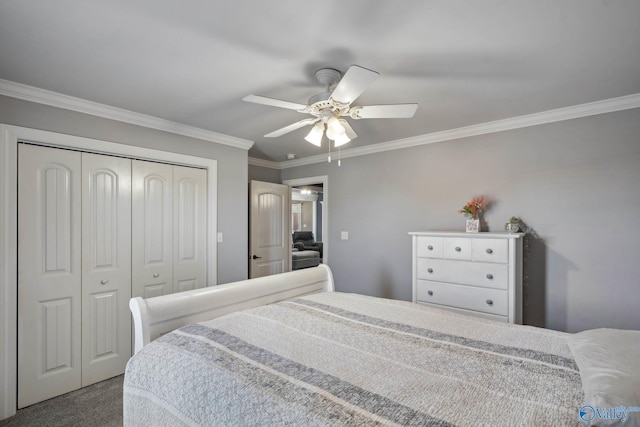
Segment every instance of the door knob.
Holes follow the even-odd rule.
[[[252,258],[252,259],[256,260],[254,259],[259,259],[263,258],[255,255],[253,255]]]

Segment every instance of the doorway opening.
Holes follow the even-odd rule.
[[[290,209],[291,215],[290,219],[292,250],[291,270],[314,266],[328,261],[328,223],[327,219],[328,203],[328,181],[327,176],[321,176],[282,181],[291,187]]]

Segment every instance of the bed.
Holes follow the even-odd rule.
[[[262,425],[437,425],[533,425],[540,426],[581,425],[579,409],[584,407],[585,396],[580,372],[570,346],[571,334],[525,326],[501,323],[406,302],[335,292],[330,270],[325,265],[314,268],[165,297],[132,300],[137,352],[127,365],[124,384],[124,424],[128,426],[169,425]]]

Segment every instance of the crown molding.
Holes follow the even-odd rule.
[[[268,168],[280,170],[282,165],[278,162],[267,160],[257,158],[249,157],[248,160],[248,164],[250,165]]]
[[[127,123],[180,135],[217,143],[247,150],[253,146],[255,142],[226,135],[143,114],[58,93],[18,83],[0,79],[0,95],[6,96],[56,107]]]
[[[342,149],[340,158],[347,158],[434,143],[522,128],[544,124],[568,120],[636,108],[640,108],[640,93],[567,107],[500,120],[417,136],[349,149]],[[327,155],[326,154],[285,161],[279,163],[281,169],[303,166],[327,161]]]
[[[539,125],[640,107],[640,93],[567,107],[474,125],[360,147],[342,150],[341,157],[348,158],[439,142]],[[0,95],[6,96],[56,107],[185,136],[248,150],[254,145],[253,141],[230,136],[106,105],[6,80],[0,79]],[[326,161],[326,154],[279,162],[253,158],[249,158],[249,164],[274,169],[283,169],[313,164]]]

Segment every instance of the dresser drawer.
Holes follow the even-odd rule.
[[[416,241],[417,248],[417,257],[442,258],[443,256],[443,237],[419,236]]]
[[[417,278],[427,280],[443,282],[464,284],[466,285],[500,289],[508,289],[508,265],[504,264],[486,263],[477,263],[465,261],[444,260],[424,258],[417,258]]]
[[[445,238],[443,242],[443,256],[445,259],[466,260],[471,260],[472,243],[471,239],[463,238]]]
[[[508,263],[508,241],[501,239],[490,239],[478,238],[472,240],[472,260],[474,261],[500,263]]]
[[[503,290],[490,289],[451,284],[431,281],[418,280],[416,290],[416,298],[418,302],[424,302],[465,309],[497,315],[508,316],[508,300],[507,291]]]

